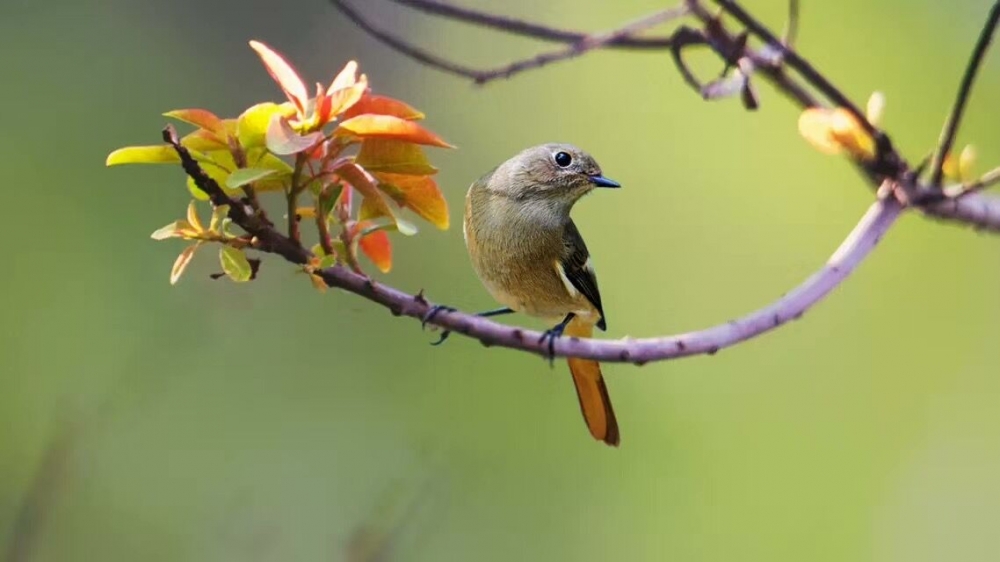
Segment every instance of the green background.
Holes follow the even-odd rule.
[[[748,114],[735,100],[706,103],[683,84],[666,54],[599,53],[480,88],[407,60],[356,30],[323,1],[171,2],[108,0],[91,2],[4,0],[0,5],[0,37],[3,271],[0,284],[0,550],[18,560],[342,560],[363,535],[389,560],[776,560],[985,561],[1000,558],[1000,238],[906,215],[856,274],[798,323],[716,355],[648,365],[604,368],[624,437],[617,451],[594,442],[586,433],[565,367],[455,336],[443,349],[428,346],[434,334],[348,293],[317,294],[289,265],[268,258],[258,282],[240,285],[207,279],[220,266],[211,251],[199,255],[177,287],[166,282],[180,242],[152,242],[148,233],[182,215],[188,199],[179,167],[103,167],[106,154],[119,146],[157,143],[167,109],[201,106],[231,117],[253,103],[282,98],[246,41],[259,38],[287,55],[310,81],[327,81],[353,57],[377,90],[424,109],[429,127],[461,148],[430,151],[451,209],[453,229],[394,239],[397,258],[387,282],[472,311],[494,306],[468,266],[460,230],[460,205],[469,182],[525,146],[551,141],[573,142],[590,151],[624,190],[593,194],[574,213],[596,260],[612,338],[678,333],[722,322],[775,299],[821,265],[868,206],[873,194],[845,161],[815,152],[796,133],[797,110],[761,82],[761,111]],[[799,49],[860,104],[876,89],[887,95],[886,125],[905,154],[917,161],[934,143],[989,2],[803,1]],[[371,0],[362,8],[426,47],[473,64],[497,64],[550,47],[415,15]],[[603,30],[662,6],[654,2],[464,2],[575,29]],[[981,172],[1000,161],[996,101],[1000,95],[1000,55],[987,62],[958,142],[978,145]],[[746,5],[777,30],[783,26],[784,2],[757,0]],[[695,59],[707,74],[719,68],[706,54]]]

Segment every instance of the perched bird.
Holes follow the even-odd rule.
[[[606,322],[592,260],[582,237],[570,216],[570,211],[578,200],[596,187],[617,188],[621,185],[605,177],[595,160],[583,150],[568,144],[544,144],[523,151],[474,182],[467,193],[463,225],[465,241],[474,269],[488,291],[504,308],[482,313],[486,317],[517,311],[558,323],[543,336],[551,347],[558,336],[591,337],[594,326],[606,331]],[[599,362],[571,357],[568,361],[584,418],[593,437],[615,447],[619,444],[619,431]]]

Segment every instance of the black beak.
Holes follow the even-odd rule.
[[[621,184],[602,175],[594,175],[589,177],[592,183],[598,187],[613,188],[620,188]]]

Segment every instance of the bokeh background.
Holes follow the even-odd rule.
[[[747,114],[736,101],[705,103],[682,83],[666,54],[597,53],[482,88],[418,65],[364,36],[325,2],[100,0],[92,2],[5,0],[0,5],[0,37],[3,271],[0,296],[0,553],[9,560],[415,560],[635,560],[986,561],[1000,556],[1000,238],[907,215],[853,277],[800,322],[712,357],[604,369],[624,434],[619,451],[592,442],[583,425],[565,366],[456,337],[441,349],[427,345],[435,335],[347,293],[318,294],[286,264],[268,259],[258,282],[242,285],[208,279],[219,265],[206,251],[174,288],[166,280],[180,243],[151,241],[148,233],[182,215],[188,199],[179,167],[103,167],[106,154],[118,146],[157,143],[167,109],[203,106],[226,116],[281,94],[246,43],[259,38],[285,53],[308,78],[327,81],[351,58],[357,58],[378,92],[404,99],[428,113],[427,125],[461,148],[430,151],[452,211],[453,229],[399,239],[390,283],[472,311],[494,306],[467,264],[460,229],[460,206],[469,181],[525,146],[558,139],[590,150],[624,189],[591,195],[574,212],[598,264],[612,339],[693,330],[729,319],[775,299],[822,263],[867,207],[873,195],[847,163],[812,150],[796,133],[797,110],[761,83],[762,111]],[[916,161],[932,147],[989,2],[977,1],[803,1],[799,48],[861,104],[876,89],[888,96],[885,124],[904,153]],[[434,51],[476,64],[498,64],[546,46],[420,16],[375,0],[357,3],[370,15]],[[611,2],[464,0],[464,4],[584,30],[603,30],[662,6],[654,0]],[[981,172],[1000,161],[1000,53],[989,57],[958,141],[979,147]],[[778,30],[783,25],[784,1],[748,0],[746,6]],[[706,73],[719,67],[706,55],[697,61]]]

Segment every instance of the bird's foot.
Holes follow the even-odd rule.
[[[458,310],[452,307],[441,305],[435,305],[422,317],[422,329],[437,316],[440,312],[453,312]],[[451,332],[450,330],[443,330],[438,340],[434,342],[431,342],[431,345],[437,346],[443,343],[449,336]]]

